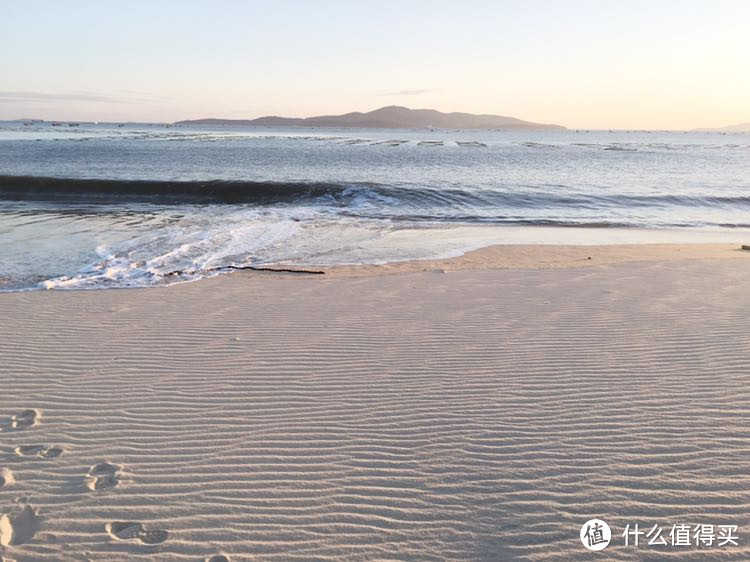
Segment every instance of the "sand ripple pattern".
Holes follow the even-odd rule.
[[[0,418],[7,419],[28,407],[44,413],[43,423],[1,433],[0,466],[16,480],[0,488],[0,516],[14,506],[18,540],[0,550],[2,557],[21,560],[222,560],[588,560],[577,537],[582,522],[598,516],[620,531],[629,522],[739,524],[740,547],[717,549],[625,549],[619,538],[605,553],[608,559],[750,560],[750,300],[748,263],[707,261],[623,265],[573,270],[422,273],[375,278],[328,279],[242,274],[184,285],[144,290],[15,293],[0,295],[2,325],[0,337]],[[47,460],[15,453],[41,443],[53,444],[65,453]]]

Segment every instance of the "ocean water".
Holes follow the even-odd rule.
[[[467,250],[495,243],[576,244],[655,242],[750,241],[750,135],[699,132],[285,129],[169,126],[150,124],[89,124],[0,122],[0,290],[150,286],[185,281],[219,273],[225,266],[304,265],[371,263],[457,255]]]

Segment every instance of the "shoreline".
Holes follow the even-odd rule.
[[[320,279],[377,277],[413,273],[424,271],[443,272],[495,270],[541,270],[586,268],[638,262],[668,262],[688,260],[741,260],[750,258],[750,251],[744,249],[741,243],[678,243],[600,244],[594,245],[564,244],[493,244],[464,252],[460,255],[443,258],[414,259],[372,264],[324,265],[299,265],[282,262],[232,268],[222,271],[198,270],[203,276],[199,278],[149,286],[133,287],[124,286],[59,288],[55,287],[30,287],[0,290],[0,294],[55,291],[65,292],[115,290],[153,289],[207,281],[228,276],[267,275],[303,277],[312,276]]]
[[[444,258],[432,258],[389,262],[381,264],[330,265],[297,266],[289,264],[272,264],[258,267],[281,268],[297,271],[302,274],[309,270],[323,271],[328,278],[366,277],[421,272],[419,271],[514,270],[562,269],[599,266],[638,262],[666,262],[688,260],[699,260],[750,259],[750,251],[742,249],[742,244],[716,243],[682,243],[650,244],[565,245],[549,244],[495,244],[468,251],[459,256]],[[238,275],[244,272],[237,271],[229,274]]]

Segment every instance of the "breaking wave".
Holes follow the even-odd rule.
[[[0,198],[8,200],[104,204],[137,202],[163,204],[273,204],[313,202],[356,207],[364,201],[372,204],[376,202],[384,207],[403,206],[410,208],[438,207],[445,210],[490,207],[495,209],[522,208],[579,208],[597,209],[619,207],[687,207],[736,206],[750,207],[750,195],[675,195],[671,194],[643,195],[614,193],[598,194],[577,193],[572,186],[550,186],[545,190],[523,186],[444,188],[406,184],[390,185],[366,182],[357,183],[248,181],[242,180],[193,180],[189,181],[70,178],[2,175],[0,179]]]

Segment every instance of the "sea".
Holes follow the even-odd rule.
[[[118,123],[0,121],[0,291],[148,287],[196,280],[241,267],[311,267],[342,264],[370,264],[454,256],[491,244],[573,244],[750,242],[750,133],[662,131],[373,129],[277,128]]]

